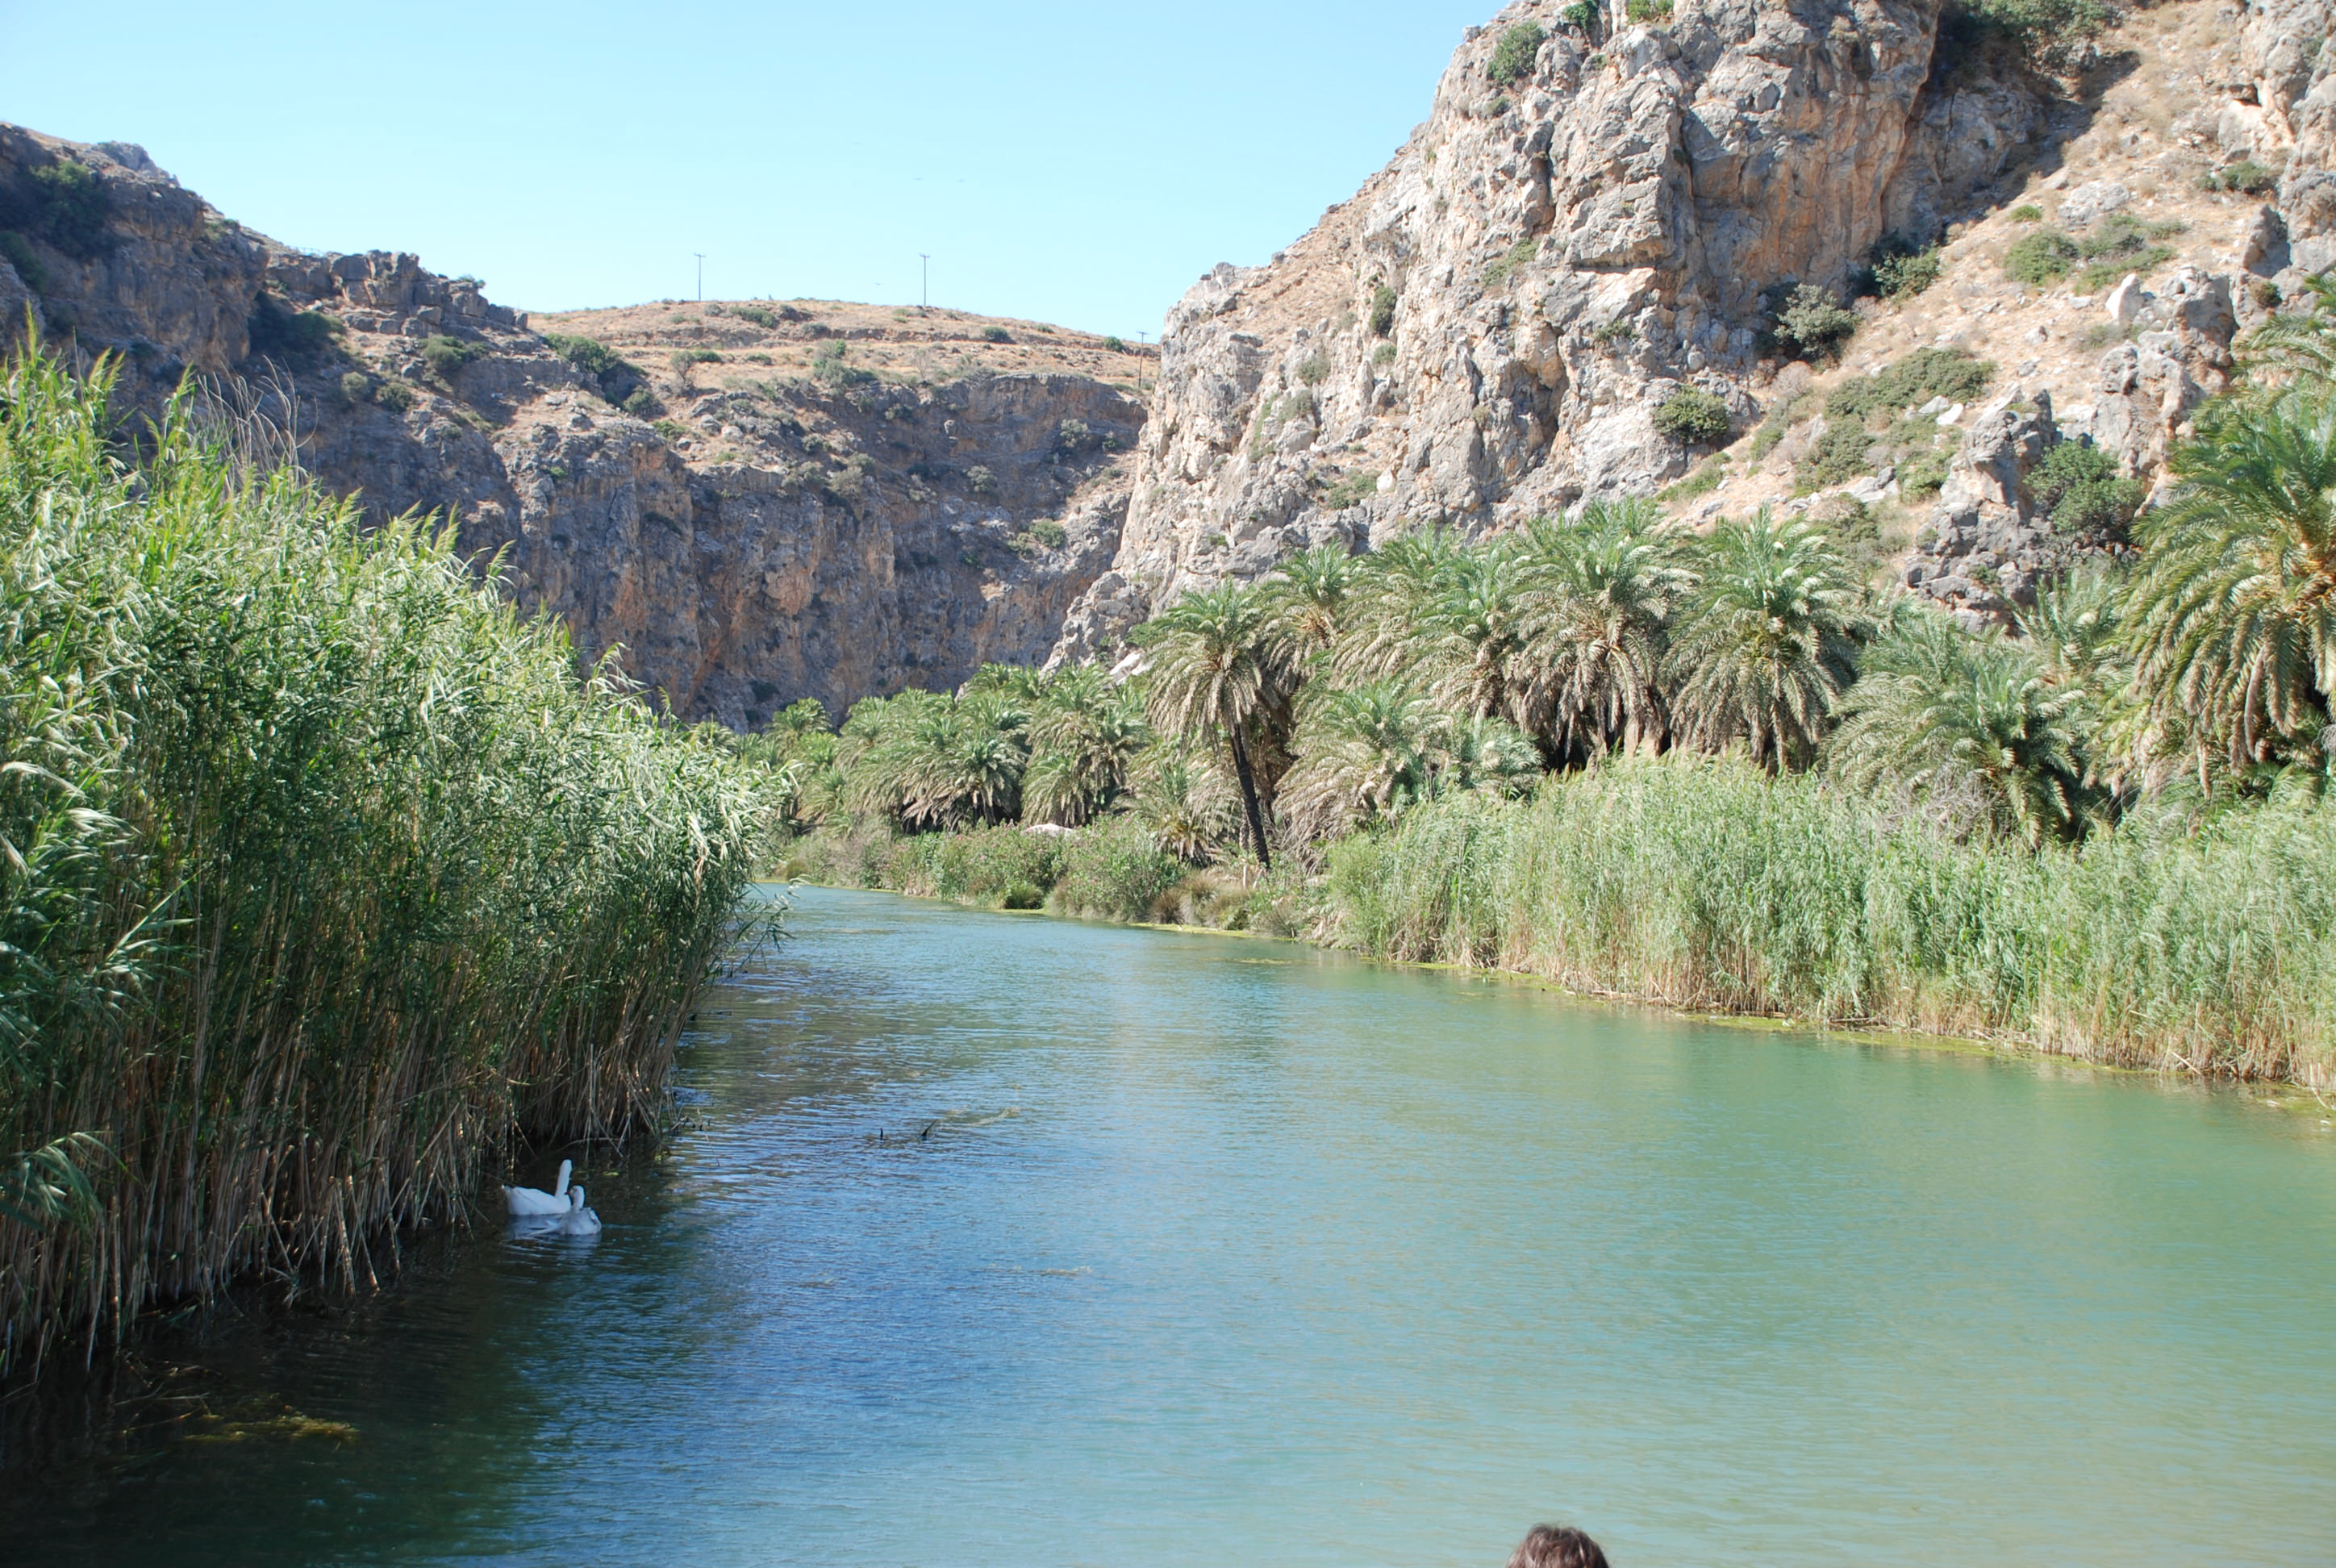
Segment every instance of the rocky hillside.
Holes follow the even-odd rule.
[[[981,661],[1114,656],[1134,623],[1187,587],[1263,574],[1293,550],[1332,538],[1357,548],[1426,522],[1479,534],[1593,495],[1652,494],[1693,522],[1760,505],[1819,511],[1907,584],[1977,618],[1999,616],[2084,550],[2108,549],[2199,401],[2227,385],[2234,336],[2336,260],[2336,89],[2324,44],[2333,0],[2181,0],[2126,13],[2098,39],[2009,41],[1928,0],[1629,0],[1628,5],[1520,0],[1463,40],[1423,122],[1390,165],[1263,268],[1217,267],[1172,310],[1159,354],[1026,322],[811,301],[673,303],[529,320],[402,255],[303,256],[237,227],[126,146],[78,147],[0,126],[0,310],[124,356],[133,397],[153,407],[190,365],[296,430],[304,461],[375,514],[451,509],[465,548],[500,560],[521,601],[564,615],[588,656],[621,643],[630,669],[686,712],[751,726],[788,700],[954,685]],[[2073,444],[2099,502],[2076,524],[2045,474]]]
[[[2336,96],[2323,56],[2328,0],[2195,0],[2131,12],[2091,47],[2064,49],[2048,74],[2004,40],[1942,18],[1938,0],[1679,0],[1582,10],[1523,0],[1467,35],[1441,80],[1431,112],[1389,166],[1264,268],[1217,267],[1172,312],[1119,556],[1066,622],[1062,656],[1107,655],[1147,609],[1196,584],[1257,575],[1310,541],[1364,542],[1428,521],[1478,534],[1594,494],[1660,493],[1693,518],[1767,503],[1842,511],[1913,584],[1974,614],[1996,612],[2074,548],[2049,527],[2025,480],[2054,443],[2092,441],[2145,489],[2191,406],[2226,382],[2232,334],[2336,258],[2336,183],[2327,156]],[[1883,406],[1929,360],[1835,405],[1841,386],[1901,364],[1918,348],[1990,365],[1981,387]],[[1936,280],[1892,298],[1856,297],[1879,261],[1913,262]],[[1779,332],[1800,285],[1832,311],[1815,346]],[[2005,253],[2032,234],[2067,266],[2034,282],[2008,275]]]
[[[430,274],[409,254],[303,255],[238,227],[123,143],[86,147],[0,125],[0,315],[20,322],[27,309],[52,340],[122,355],[127,401],[151,413],[191,366],[234,403],[294,433],[303,463],[378,519],[417,508],[454,514],[462,550],[501,565],[521,602],[566,617],[586,657],[622,644],[629,671],[688,714],[749,726],[799,696],[841,706],[869,693],[957,683],[985,659],[1035,660],[1053,645],[1068,603],[1105,568],[1117,545],[1153,352],[1036,324],[811,301],[673,304],[533,320],[488,301],[476,281]]]

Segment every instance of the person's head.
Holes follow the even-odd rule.
[[[1541,1524],[1533,1527],[1511,1556],[1507,1568],[1609,1568],[1606,1557],[1596,1543],[1582,1531],[1568,1526]]]

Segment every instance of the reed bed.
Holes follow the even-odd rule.
[[[1774,777],[1735,760],[1675,754],[1551,779],[1527,802],[1454,799],[1420,807],[1391,829],[1339,842],[1329,848],[1322,930],[1327,939],[1384,957],[1503,968],[1545,977],[1571,989],[1714,1009],[1996,1038],[2119,1065],[2325,1084],[2336,1077],[2336,808],[2307,801],[2226,812],[2199,826],[2139,814],[2072,849],[2028,850],[1995,840],[1956,841],[1807,775]]]
[[[519,616],[453,556],[452,532],[413,519],[364,534],[353,511],[285,468],[258,472],[178,404],[133,466],[118,462],[104,366],[83,381],[33,352],[0,377],[0,1373],[27,1371],[70,1343],[93,1352],[151,1304],[201,1298],[257,1273],[294,1284],[374,1278],[401,1226],[459,1209],[514,1138],[615,1136],[654,1115],[690,997],[731,939],[735,904],[768,845],[769,775],[649,712],[608,664],[582,679],[562,628]]]

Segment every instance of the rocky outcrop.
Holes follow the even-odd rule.
[[[2074,542],[2056,537],[2029,494],[2028,478],[2060,438],[2049,393],[2031,397],[2016,387],[1980,412],[1961,445],[1930,523],[1922,532],[1903,575],[1907,585],[1959,611],[1974,629],[1989,618],[2003,616],[2014,604],[2032,602],[2038,579],[2066,566],[2077,551]]]
[[[1686,468],[1689,453],[1657,432],[1654,412],[1683,385],[1717,394],[1744,421],[1777,363],[1765,331],[1779,285],[1839,285],[1887,231],[1926,241],[2041,130],[2045,112],[2026,85],[1932,71],[1939,8],[1932,0],[1831,0],[1789,8],[1742,0],[1681,6],[1669,24],[1584,32],[1546,0],[1525,0],[1468,35],[1443,77],[1431,114],[1387,169],[1266,268],[1218,267],[1170,313],[1155,401],[1116,567],[1074,610],[1065,649],[1099,652],[1151,603],[1202,581],[1255,575],[1306,543],[1434,520],[1474,533],[1598,492],[1649,491]],[[1528,24],[1545,36],[1522,76],[1496,83],[1488,72],[1502,39]]]
[[[122,355],[121,397],[151,414],[192,368],[235,404],[292,435],[303,465],[379,520],[419,509],[458,520],[458,548],[500,576],[520,603],[565,618],[586,660],[618,646],[628,671],[684,714],[750,726],[793,698],[816,696],[838,710],[865,694],[959,684],[984,661],[1037,662],[1055,645],[1073,598],[1109,567],[1126,511],[1125,458],[1145,418],[1134,395],[1091,376],[1040,372],[881,378],[865,371],[703,386],[686,365],[586,374],[472,279],[438,277],[404,254],[302,255],[238,228],[128,146],[83,147],[0,126],[0,308],[32,316],[52,340]],[[755,310],[769,330],[730,317],[734,336],[816,339],[825,329],[800,311]]]

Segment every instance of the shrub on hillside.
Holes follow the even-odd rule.
[[[12,189],[0,188],[0,229],[19,230],[78,260],[92,260],[104,249],[104,226],[110,205],[105,183],[93,169],[70,159],[61,158],[52,163],[30,170],[24,181]]]
[[[1900,243],[1896,246],[1879,247],[1870,268],[1874,291],[1884,299],[1903,299],[1920,294],[1936,282],[1942,269],[1942,258],[1937,248],[1918,248]]]
[[[1796,472],[1796,486],[1805,492],[1843,483],[1874,471],[1870,453],[1876,441],[1862,421],[1854,418],[1828,416],[1825,426],[1805,455]]]
[[[2235,162],[2204,177],[2200,182],[2205,190],[2263,195],[2277,184],[2277,172],[2248,159]]]
[[[443,378],[450,378],[464,365],[486,355],[489,349],[482,344],[469,342],[445,334],[434,334],[423,339],[417,352],[432,370]]]
[[[317,310],[294,311],[274,295],[263,292],[257,298],[247,324],[251,355],[284,360],[309,356],[328,348],[342,328],[339,322]]]
[[[1012,342],[1011,336],[1004,326],[993,324],[983,327],[980,336],[984,341],[995,344],[1003,344]]]
[[[14,229],[0,229],[0,256],[5,256],[26,287],[35,294],[45,294],[49,287],[49,274],[27,239]]]
[[[2049,284],[2066,277],[2083,255],[2077,242],[2059,230],[2047,228],[2024,235],[2008,248],[2003,259],[2003,271],[2011,279],[2038,286]]]
[[[1399,297],[1396,290],[1383,282],[1374,287],[1368,317],[1370,331],[1375,336],[1385,337],[1391,334]]]
[[[1683,386],[1673,392],[1657,409],[1652,419],[1660,433],[1686,446],[1718,443],[1729,433],[1731,423],[1726,401],[1714,394]]]
[[[2041,222],[2045,215],[2040,208],[2033,204],[2023,203],[2012,209],[2007,216],[2010,221],[2023,224]]]
[[[547,333],[544,341],[563,359],[584,375],[596,376],[624,363],[615,351],[600,341],[588,336]]]
[[[2049,73],[2064,73],[2082,68],[2092,56],[2093,44],[2113,18],[2104,0],[1953,0],[1941,21],[1933,68],[1952,73],[1984,61],[1989,54],[2007,50],[2026,64]]]
[[[1484,286],[1489,288],[1499,288],[1506,286],[1520,268],[1533,258],[1538,249],[1538,241],[1529,237],[1519,240],[1507,250],[1486,265],[1482,275]]]
[[[1832,357],[1856,329],[1860,321],[1855,313],[1843,307],[1834,291],[1813,284],[1800,284],[1791,290],[1776,314],[1772,330],[1776,340],[1800,357],[1814,359]]]
[[[1377,492],[1377,475],[1366,470],[1358,470],[1341,475],[1325,486],[1319,495],[1319,503],[1324,510],[1335,511],[1357,505]]]
[[[2076,537],[2100,537],[2121,530],[2134,516],[2146,494],[2144,485],[2123,475],[2118,461],[2106,451],[2083,442],[2065,441],[2052,447],[2025,481],[2031,500],[2049,514],[2055,532]]]
[[[1496,84],[1508,85],[1524,79],[1533,72],[1540,50],[1548,34],[1538,24],[1529,21],[1512,25],[1504,32],[1496,44],[1487,66],[1487,76]]]
[[[2080,254],[2088,263],[2077,286],[2086,292],[2097,292],[2113,286],[2127,273],[2145,275],[2175,255],[2172,248],[2159,242],[2184,231],[2186,226],[2178,220],[2150,223],[2120,212],[2103,219],[2079,245]]]
[[[1874,375],[1854,380],[1832,394],[1825,405],[1828,417],[1863,419],[1878,411],[1895,412],[1925,403],[1934,396],[1943,396],[1952,403],[1967,403],[1977,396],[1993,375],[1993,364],[1975,359],[1965,351],[1923,348],[1909,354]]]
[[[831,339],[823,343],[814,353],[811,366],[813,378],[822,384],[835,387],[845,387],[871,382],[876,379],[873,372],[864,367],[851,365],[848,361],[849,346],[841,340]]]

